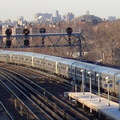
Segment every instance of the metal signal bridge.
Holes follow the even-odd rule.
[[[5,34],[7,35],[4,35],[0,36],[0,44],[1,48],[19,48],[36,47],[40,47],[38,48],[45,47],[69,47],[73,48],[77,46],[79,47],[80,57],[81,61],[82,59],[82,54],[81,41],[83,38],[81,34],[82,33],[73,33],[73,29],[70,27],[69,26],[66,30],[66,33],[46,33],[46,29],[44,28],[40,28],[39,30],[39,34],[30,34],[30,30],[27,28],[23,29],[23,34],[17,35],[12,35],[12,29],[8,28],[7,30],[6,28]]]

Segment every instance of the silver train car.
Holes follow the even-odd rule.
[[[10,64],[14,64],[18,65],[31,67],[44,71],[60,76],[73,81],[81,85],[82,84],[82,80],[84,77],[84,84],[88,86],[89,86],[90,81],[90,77],[91,77],[92,87],[97,89],[98,85],[98,77],[95,75],[99,74],[100,85],[101,91],[106,92],[107,92],[107,88],[106,85],[108,82],[106,78],[109,76],[109,83],[111,84],[110,89],[110,94],[114,95],[114,96],[118,95],[118,88],[119,86],[117,81],[120,80],[120,70],[102,66],[97,65],[79,61],[75,60],[58,57],[54,56],[41,54],[28,52],[12,51],[2,51],[1,49],[0,54],[0,62],[8,63]]]

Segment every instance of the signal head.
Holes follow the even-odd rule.
[[[29,41],[30,40],[26,39],[24,41],[24,46],[27,46],[25,47],[29,46]]]
[[[67,34],[70,35],[72,34],[73,30],[71,27],[68,27],[66,30]]]
[[[12,30],[10,29],[6,29],[5,33],[7,37],[10,37],[12,33]]]
[[[44,28],[40,28],[39,32],[42,33],[46,33],[46,29]]]
[[[25,28],[23,31],[23,34],[26,36],[28,36],[30,32],[29,29]]]
[[[8,40],[6,41],[6,45],[9,49],[11,45],[12,44],[10,40]]]

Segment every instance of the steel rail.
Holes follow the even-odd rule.
[[[20,91],[20,93],[22,93],[34,106],[37,107],[39,110],[42,111],[50,120],[53,120],[53,118],[48,115],[47,113],[46,113],[30,98],[15,85],[13,84],[14,83],[8,80],[10,82],[10,84],[12,84],[17,90]],[[47,108],[48,111],[51,111],[51,112],[53,116],[56,116],[59,120],[62,120],[59,116],[56,115],[54,112],[52,112],[50,109]],[[46,106],[41,102],[41,104],[43,107],[46,108]],[[30,95],[35,98],[33,95]],[[9,73],[6,73],[9,74]],[[19,85],[20,86],[20,85]],[[39,101],[39,100],[38,100]],[[40,102],[39,102],[40,103]]]
[[[10,120],[14,120],[14,119],[10,114],[6,108],[0,100],[0,104],[7,114],[10,119]]]
[[[40,89],[42,89],[44,91],[53,98],[60,103],[65,106],[74,113],[78,115],[79,115],[86,120],[90,120],[87,118],[86,117],[75,110],[68,105],[64,103],[64,102],[60,100],[49,92],[47,91],[43,88],[38,85],[30,80],[24,76],[23,77],[23,78],[30,82],[32,84],[33,84]],[[21,76],[21,74],[17,73],[17,74]]]
[[[9,92],[13,94],[17,99],[18,100],[19,100],[22,105],[37,119],[38,120],[40,119],[30,110],[28,106],[26,106],[24,102],[14,93],[13,92],[1,79],[0,81],[6,88],[7,88]],[[8,81],[9,81],[6,77],[1,74],[0,75]],[[12,84],[12,83],[11,82],[11,84]],[[14,85],[13,84],[13,86],[14,86]]]

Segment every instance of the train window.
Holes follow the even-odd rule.
[[[106,81],[106,79],[104,78],[101,80]]]
[[[102,81],[102,76],[100,76],[100,81]]]
[[[89,77],[89,74],[85,75],[88,77]]]
[[[91,77],[94,78],[94,75],[92,74],[91,73]]]
[[[50,63],[48,63],[48,66],[52,66],[52,64]]]
[[[113,83],[113,80],[110,80],[110,83]]]
[[[77,71],[77,74],[81,74],[81,72],[79,71]]]
[[[2,56],[5,58],[7,58],[7,56]]]
[[[72,70],[73,74],[75,72],[73,68]]]
[[[37,60],[34,62],[39,63],[39,61]]]
[[[61,67],[61,69],[66,70],[66,67]]]
[[[88,74],[86,74],[86,77],[89,78],[91,77],[94,81],[94,75],[92,73],[91,76]]]
[[[18,57],[13,57],[13,59],[18,59]]]
[[[68,71],[71,71],[70,67],[69,69],[68,67]]]
[[[119,85],[119,82],[116,82],[116,85]]]
[[[27,58],[24,59],[27,61],[29,61],[29,59]]]

